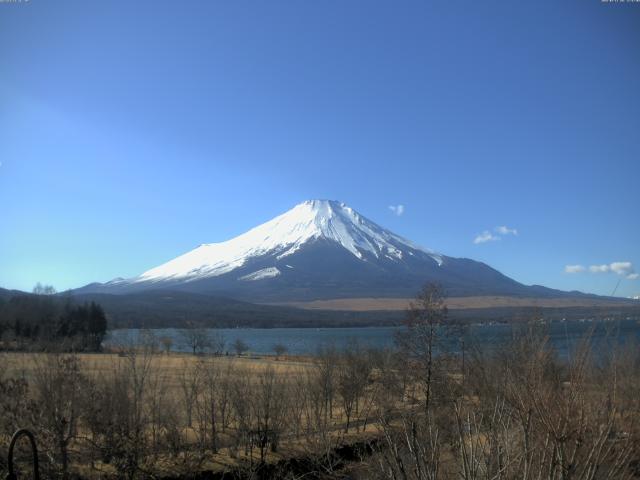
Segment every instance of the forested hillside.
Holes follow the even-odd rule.
[[[16,292],[0,296],[0,349],[45,349],[54,342],[57,349],[61,347],[81,351],[98,351],[107,329],[107,318],[101,306],[95,302],[78,303],[71,296],[56,296],[53,288],[37,286],[32,294]]]

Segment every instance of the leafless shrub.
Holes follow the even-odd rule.
[[[195,365],[196,375],[199,380],[199,393],[196,397],[195,406],[198,427],[197,429],[199,446],[202,451],[209,449],[214,453],[218,453],[219,431],[225,429],[225,416],[227,409],[229,394],[228,388],[230,384],[228,375],[230,368],[224,369],[214,357],[209,359],[202,359]]]
[[[206,329],[191,326],[188,328],[180,330],[184,343],[192,350],[193,355],[201,354],[208,350],[212,349],[213,345],[212,339]]]
[[[275,354],[277,359],[278,359],[288,351],[288,349],[285,344],[278,343],[273,346],[273,351]]]
[[[161,442],[161,426],[166,417],[158,415],[163,409],[163,405],[158,405],[158,388],[157,373],[152,366],[153,351],[149,349],[132,349],[112,359],[111,368],[92,379],[92,400],[85,412],[84,418],[87,428],[91,431],[92,443],[104,462],[113,464],[122,477],[133,479],[146,471],[153,462],[153,450],[149,447],[158,446]]]
[[[337,389],[341,399],[342,407],[345,417],[344,429],[345,433],[349,433],[349,428],[354,417],[359,415],[365,394],[365,390],[369,383],[369,376],[371,372],[371,365],[368,357],[361,347],[356,343],[352,343],[341,353],[337,371]]]
[[[4,371],[0,371],[0,477],[4,477],[6,473],[6,467],[7,449],[10,439],[14,432],[20,428],[32,428],[36,425],[38,408],[38,402],[32,398],[30,385],[26,378],[19,376],[6,376]]]
[[[78,423],[81,411],[81,402],[84,379],[81,370],[80,362],[77,356],[72,354],[60,354],[56,353],[43,356],[33,356],[36,366],[34,373],[34,390],[35,400],[38,406],[37,423],[39,427],[42,450],[48,457],[52,466],[59,465],[61,479],[69,478],[71,446],[78,433]]]
[[[237,339],[233,342],[232,347],[238,356],[242,355],[249,350],[249,347],[247,343],[240,339]]]
[[[203,371],[195,365],[190,363],[191,362],[184,361],[178,378],[183,408],[186,418],[186,426],[190,429],[193,425],[193,410],[200,391],[201,390],[202,376]]]

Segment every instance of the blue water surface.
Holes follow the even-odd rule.
[[[211,329],[210,332],[222,335],[225,341],[225,351],[233,352],[232,343],[238,339],[248,344],[250,353],[257,354],[272,354],[274,345],[281,344],[285,346],[290,354],[301,355],[315,354],[322,346],[334,346],[339,350],[356,341],[360,346],[382,348],[393,347],[396,332],[405,327],[353,327],[351,328],[277,328]],[[539,326],[549,337],[550,342],[562,356],[568,355],[587,333],[591,332],[590,340],[598,350],[609,348],[613,344],[640,340],[640,323],[633,319],[600,322],[578,321],[555,322]],[[487,324],[468,326],[463,336],[465,348],[471,348],[475,345],[487,347],[498,347],[508,341],[518,327],[506,324]],[[110,331],[104,346],[134,345],[140,343],[150,331],[136,329],[121,329]],[[150,330],[153,338],[169,337],[173,339],[172,350],[178,352],[189,352],[190,348],[181,329],[170,328]],[[462,342],[454,342],[449,346],[454,350],[461,349]]]

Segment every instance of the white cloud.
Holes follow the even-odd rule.
[[[493,235],[490,231],[486,230],[480,234],[476,236],[473,242],[475,244],[479,244],[491,241],[495,241],[500,239],[500,237],[498,236]]]
[[[605,264],[601,265],[591,265],[589,268],[590,272],[595,273],[605,273],[610,271],[610,269],[609,265]]]
[[[566,265],[564,270],[566,274],[567,273],[571,274],[584,272],[587,269],[582,265]]]
[[[498,226],[494,229],[498,234],[503,235],[518,235],[518,231],[514,228],[510,228],[506,226]]]
[[[388,207],[395,215],[399,216],[403,215],[405,209],[404,205],[400,204],[398,205],[391,205]]]
[[[633,266],[631,262],[614,262],[609,265],[611,271],[620,275],[628,275],[634,273]]]
[[[493,234],[490,230],[485,230],[480,234],[476,236],[473,243],[475,244],[479,244],[491,241],[495,241],[500,240],[502,236],[513,235],[518,235],[517,229],[504,226],[497,226],[492,230],[497,234]]]
[[[629,280],[633,280],[638,279],[640,275],[636,273],[632,262],[626,261],[622,262],[613,262],[609,264],[595,265],[591,265],[588,270],[593,273],[614,273],[623,276]]]

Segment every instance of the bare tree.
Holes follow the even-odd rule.
[[[234,371],[234,375],[230,380],[230,394],[229,399],[230,405],[233,411],[233,417],[235,424],[235,429],[233,439],[233,443],[230,448],[230,453],[232,457],[236,457],[240,446],[244,445],[246,455],[249,450],[249,434],[252,428],[252,421],[250,403],[250,399],[252,395],[250,372],[245,368],[239,368]]]
[[[34,381],[35,392],[39,408],[39,421],[46,440],[50,443],[52,449],[47,451],[51,456],[53,463],[60,465],[60,472],[63,479],[69,478],[70,455],[70,446],[77,435],[78,420],[80,415],[80,406],[83,378],[81,374],[80,359],[75,355],[51,354],[45,357],[33,356],[35,362]]]
[[[196,397],[195,402],[198,425],[199,442],[202,450],[210,448],[213,453],[218,453],[218,440],[220,425],[224,410],[222,406],[227,402],[228,393],[227,388],[229,383],[223,381],[224,369],[218,364],[218,360],[210,359],[205,360],[201,360],[197,363],[198,375],[200,379],[200,393]]]
[[[232,346],[238,356],[242,356],[241,355],[249,350],[249,346],[242,340],[238,338],[234,342]]]
[[[201,377],[202,369],[198,367],[198,365],[188,361],[184,361],[183,366],[179,375],[178,379],[184,407],[184,411],[186,415],[186,426],[191,429],[193,422],[193,408],[199,394],[202,380]]]
[[[49,285],[42,285],[39,281],[34,287],[32,292],[36,295],[54,295],[57,293],[55,288],[53,286]]]
[[[369,360],[364,352],[356,342],[352,342],[341,355],[338,370],[338,392],[342,401],[343,411],[346,417],[344,428],[345,433],[348,433],[350,425],[354,415],[358,415],[361,401],[368,383],[371,367]]]
[[[338,428],[327,411],[330,403],[327,399],[327,386],[325,372],[315,368],[302,373],[299,380],[301,384],[297,390],[299,394],[295,397],[298,404],[302,406],[301,419],[301,424],[298,428],[301,432],[301,443],[309,459],[313,459],[314,467],[316,469],[328,478],[332,478],[341,460],[334,452],[344,441],[344,429]],[[337,368],[328,370],[332,372],[337,372]],[[333,378],[330,383],[334,383]]]
[[[123,350],[120,355],[111,359],[111,370],[95,378],[96,398],[97,402],[94,409],[90,410],[86,418],[92,418],[91,427],[100,442],[98,446],[105,460],[114,465],[122,478],[133,479],[153,461],[149,456],[149,433],[155,431],[150,428],[152,419],[158,422],[162,422],[159,414],[149,417],[149,404],[155,405],[156,412],[168,412],[172,411],[159,402],[170,399],[166,395],[158,397],[160,384],[154,380],[159,374],[153,363],[154,356],[152,348],[133,348],[129,350]]]
[[[218,409],[220,413],[221,428],[222,432],[225,432],[228,426],[231,413],[230,402],[231,388],[233,379],[235,372],[235,364],[231,361],[227,361],[225,367],[220,369],[220,375],[218,379],[217,396],[218,394]]]
[[[447,321],[447,310],[444,291],[440,285],[435,283],[429,283],[424,286],[408,309],[405,323],[407,328],[398,333],[396,337],[397,344],[405,354],[409,363],[408,370],[414,373],[416,382],[421,388],[421,395],[424,411],[428,413],[432,400],[434,383],[442,378],[442,372],[437,369],[440,364],[436,362],[436,353],[444,353],[445,347],[443,340],[452,336],[451,323]]]
[[[476,402],[457,402],[455,410],[459,435],[457,443],[460,454],[461,477],[465,479],[485,478],[562,479],[596,479],[631,478],[630,459],[639,453],[638,410],[621,401],[620,378],[638,378],[638,369],[625,370],[625,375],[620,375],[622,365],[615,356],[599,367],[594,362],[592,340],[587,336],[579,347],[573,350],[567,360],[559,360],[546,332],[537,325],[527,325],[523,331],[516,331],[510,342],[487,354],[474,356],[471,372],[475,382],[472,386]]]
[[[139,333],[137,340],[137,347],[143,350],[148,352],[150,354],[154,354],[159,351],[159,341],[156,334],[154,330],[148,329],[142,329]]]
[[[226,343],[224,336],[218,331],[213,330],[209,335],[210,341],[210,345],[209,347],[215,355],[221,355],[223,354]]]
[[[333,418],[334,399],[336,388],[337,371],[338,363],[338,353],[333,345],[320,346],[314,359],[316,367],[318,370],[318,380],[321,387],[325,404],[323,411],[326,417],[324,423],[328,423],[329,419]]]
[[[211,338],[207,330],[202,328],[187,328],[180,331],[186,345],[188,345],[194,355],[200,354],[212,347],[212,343]]]
[[[281,343],[276,343],[272,348],[275,354],[277,359],[278,359],[288,351],[288,349],[285,345]]]
[[[251,432],[253,436],[252,440],[256,443],[259,449],[261,463],[264,463],[266,451],[269,446],[273,452],[277,451],[278,444],[284,425],[287,408],[286,384],[282,377],[276,374],[275,370],[270,366],[262,372],[259,372],[255,389],[251,399],[251,407],[253,422]]]

